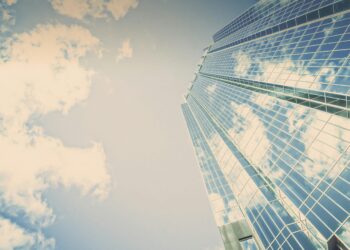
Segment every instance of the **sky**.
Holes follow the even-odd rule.
[[[3,154],[0,160],[0,249],[62,249],[66,250],[87,249],[167,249],[214,250],[223,248],[209,205],[180,106],[204,48],[212,42],[211,37],[214,33],[252,5],[255,1],[221,0],[108,0],[0,0],[0,51],[0,149]]]

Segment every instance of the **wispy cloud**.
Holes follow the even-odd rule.
[[[111,0],[107,1],[95,0],[52,0],[51,3],[53,7],[58,13],[77,19],[81,20],[86,17],[101,18],[105,18],[110,15],[116,20],[118,20],[126,15],[130,9],[135,9],[138,5],[138,0]]]
[[[117,58],[116,56],[116,61],[118,62],[124,59],[132,58],[133,54],[133,48],[132,48],[130,43],[130,39],[127,39],[123,41],[122,46],[118,49]]]
[[[66,147],[59,139],[50,137],[45,135],[42,128],[34,125],[33,117],[55,111],[65,114],[74,106],[87,98],[90,92],[91,78],[93,72],[83,67],[79,61],[87,52],[92,51],[99,52],[99,40],[91,35],[89,31],[79,26],[51,25],[40,25],[30,32],[17,34],[6,42],[6,48],[5,57],[0,59],[0,86],[1,90],[0,95],[0,150],[2,154],[0,161],[0,203],[2,214],[0,222],[4,227],[0,227],[0,241],[12,243],[12,248],[20,246],[32,245],[33,247],[46,245],[46,249],[53,245],[53,241],[45,239],[41,232],[42,228],[52,223],[55,217],[54,213],[43,197],[43,192],[49,188],[58,186],[79,188],[83,194],[90,194],[103,199],[108,193],[111,179],[107,173],[105,155],[102,145],[95,143],[89,148],[74,148]],[[15,234],[1,234],[6,227]],[[13,240],[11,235],[16,235]]]

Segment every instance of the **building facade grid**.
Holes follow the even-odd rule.
[[[215,217],[224,239],[226,249],[349,249],[350,245],[350,47],[350,1],[338,0],[262,0],[214,35],[214,43],[207,49],[182,107],[190,133]],[[227,239],[228,226],[233,227],[236,234]],[[250,234],[243,234],[244,224],[249,228]],[[240,244],[234,246],[237,235]]]

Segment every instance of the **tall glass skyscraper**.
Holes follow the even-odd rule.
[[[185,97],[186,101],[182,106],[216,221],[227,249],[350,249],[350,47],[350,0],[261,0],[214,35],[214,42],[205,51],[195,77]]]

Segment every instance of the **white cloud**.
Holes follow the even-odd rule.
[[[234,50],[231,56],[234,62],[232,69],[233,73],[233,76],[239,77],[243,77],[257,81],[264,82],[281,84],[282,85],[301,88],[314,89],[318,90],[332,85],[336,78],[337,72],[334,63],[322,66],[307,67],[299,60],[295,60],[291,57],[286,57],[275,59],[267,59],[254,54],[256,48],[252,47],[247,51],[243,51]],[[281,49],[284,54],[288,52],[288,46]],[[269,53],[274,54],[271,51]]]
[[[68,16],[74,18],[78,19],[82,19],[92,11],[89,6],[88,1],[84,0],[53,0],[51,3],[54,9],[60,13],[60,14]]]
[[[99,52],[99,40],[90,34],[88,30],[78,26],[52,25],[39,25],[32,32],[17,34],[6,42],[6,57],[0,60],[0,125],[0,150],[2,154],[0,161],[0,204],[2,212],[30,224],[36,231],[30,234],[31,240],[23,241],[26,245],[32,242],[36,245],[45,241],[43,236],[39,237],[41,228],[51,224],[55,217],[53,212],[43,197],[43,192],[49,188],[58,186],[79,188],[83,194],[90,194],[103,199],[108,193],[110,182],[110,178],[107,172],[105,156],[102,146],[95,143],[89,148],[73,148],[65,147],[59,139],[46,136],[40,127],[32,125],[32,115],[44,115],[53,111],[67,113],[72,107],[86,99],[90,93],[91,77],[93,72],[83,67],[79,62],[80,58],[90,51]]]
[[[336,71],[335,68],[325,67],[321,67],[318,73],[318,75],[316,79],[317,82],[321,82],[322,80],[323,77],[324,79],[323,83],[333,83],[335,79],[336,75]]]
[[[18,1],[16,0],[5,0],[6,4],[8,5],[12,5],[16,3]]]
[[[86,99],[89,93],[92,72],[82,67],[79,63],[79,59],[83,56],[90,50],[97,50],[99,41],[91,35],[89,31],[78,26],[50,25],[39,25],[35,30],[29,33],[18,34],[12,39],[7,42],[8,51],[6,53],[9,59],[0,63],[0,71],[2,90],[0,94],[0,113],[8,117],[16,115],[11,121],[24,123],[32,113],[38,113],[45,114],[49,112],[57,110],[65,113],[78,102]]]
[[[211,85],[209,85],[206,89],[207,93],[210,95],[212,95],[215,91],[217,89],[217,85],[215,84]]]
[[[305,117],[310,111],[307,107],[299,105],[297,106],[293,104],[293,108],[289,109],[288,110],[286,114],[286,115],[288,118],[289,127],[288,130],[290,134],[293,134],[298,131],[302,129],[302,127],[305,122]]]
[[[252,62],[250,58],[246,53],[242,52],[237,52],[239,53],[234,53],[232,56],[234,59],[236,63],[235,62],[234,71],[235,75],[239,76],[243,76],[247,74]]]
[[[260,107],[264,108],[264,109],[268,110],[272,109],[274,105],[275,105],[277,101],[276,98],[275,98],[271,96],[259,94],[255,94],[251,96],[251,98],[253,103],[258,103]]]
[[[122,47],[118,49],[117,58],[116,56],[116,61],[118,62],[124,59],[132,58],[133,54],[133,48],[132,48],[130,43],[130,39],[123,40]]]
[[[312,162],[308,161],[304,162],[301,170],[307,178],[315,183],[327,173],[327,178],[333,179],[338,176],[340,171],[347,167],[349,157],[346,153],[343,155],[349,145],[345,138],[346,136],[347,129],[350,125],[348,119],[342,117],[331,115],[321,111],[315,110],[312,114],[307,117],[310,118],[306,120],[306,130],[301,139],[306,142],[307,147],[304,153],[310,158]],[[336,164],[337,168],[330,168],[330,166],[334,166]]]
[[[17,247],[21,247],[26,246],[28,248],[34,244],[33,240],[31,235],[30,235],[21,228],[14,224],[10,221],[6,219],[0,217],[0,250],[4,250],[13,249]]]
[[[126,15],[130,9],[135,9],[138,5],[138,0],[111,0],[107,1],[95,0],[50,0],[53,7],[58,13],[74,18],[81,20],[88,16],[95,18],[106,18],[109,14],[113,16],[115,20],[118,20]]]
[[[220,194],[216,193],[212,193],[208,195],[208,197],[211,203],[213,211],[215,212],[220,211],[225,209],[225,204],[223,198]]]
[[[270,156],[269,150],[272,146],[272,145],[267,135],[267,130],[259,115],[255,113],[251,107],[247,104],[236,104],[235,102],[231,102],[231,106],[233,114],[232,121],[233,127],[228,130],[229,134],[231,138],[241,150],[243,150],[248,159],[256,166],[260,166],[262,171],[268,173],[271,167],[266,165]],[[272,106],[274,102],[269,96],[259,97],[255,96],[260,94],[255,94],[251,96],[263,107],[267,107]],[[281,176],[281,171],[276,170],[272,175],[271,173],[271,178],[277,178]]]
[[[55,243],[54,239],[46,239],[41,232],[36,233],[32,233],[27,231],[9,220],[0,216],[0,250],[25,249],[43,249],[47,250],[54,249]]]
[[[348,220],[341,228],[341,230],[339,234],[338,232],[339,237],[343,242],[344,243],[348,246],[350,245],[350,221]]]
[[[134,8],[136,8],[138,5],[138,1],[136,0],[112,0],[107,3],[107,8],[112,14],[116,20],[117,20],[125,16],[129,10],[129,9]]]
[[[287,58],[281,61],[265,60],[256,60],[261,69],[261,74],[254,75],[250,75],[253,79],[253,80],[265,82],[282,84],[282,85],[300,88],[314,89],[318,90],[325,86],[325,84],[330,85],[334,82],[336,75],[336,70],[331,66],[334,66],[333,63],[327,66],[319,67],[315,73],[311,72],[306,68],[302,65],[300,61],[294,61],[289,58]]]

